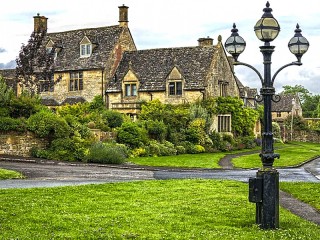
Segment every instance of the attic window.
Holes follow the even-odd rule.
[[[80,57],[90,57],[92,53],[92,44],[90,40],[85,36],[80,43]]]
[[[46,52],[48,55],[53,54],[54,58],[54,61],[57,57],[57,51],[53,50],[55,51],[52,53],[53,49],[52,47],[47,47],[46,50]]]
[[[81,57],[89,57],[91,55],[92,45],[90,44],[82,44],[81,47]]]
[[[46,52],[48,55],[53,53],[54,54],[54,60],[55,60],[57,56],[57,52],[55,48],[54,50],[53,49],[54,44],[55,43],[51,40],[50,39],[46,46]],[[53,52],[52,51],[55,51]]]
[[[169,87],[168,85],[169,91],[169,95],[172,96],[176,95],[181,96],[182,94],[182,81],[172,81],[174,82],[169,82]]]
[[[136,83],[133,83],[129,84],[125,84],[125,96],[129,97],[130,96],[137,96],[137,87]]]

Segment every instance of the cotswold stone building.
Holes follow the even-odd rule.
[[[91,101],[96,95],[104,95],[106,84],[113,76],[125,51],[136,51],[136,47],[128,27],[127,15],[128,7],[122,5],[119,9],[119,25],[96,28],[80,29],[63,32],[51,33],[47,33],[45,41],[46,47],[49,53],[54,45],[55,47],[55,67],[54,80],[59,79],[58,83],[50,88],[47,83],[40,84],[40,91],[44,104],[54,106],[87,101]],[[43,16],[34,16],[34,31],[41,31],[47,29],[47,18]]]
[[[222,45],[220,35],[217,44],[213,46],[213,39],[208,37],[198,39],[198,46],[190,47],[137,50],[128,26],[128,6],[119,6],[119,24],[114,26],[66,31],[67,32],[47,33],[45,41],[46,47],[49,52],[56,45],[55,60],[55,70],[54,79],[60,78],[59,82],[50,88],[47,83],[40,87],[43,104],[54,106],[79,102],[90,101],[97,95],[104,95],[107,108],[116,110],[131,115],[138,115],[140,108],[140,102],[158,99],[162,102],[175,104],[188,103],[211,96],[239,96],[239,88],[230,63]],[[34,17],[34,31],[41,31],[47,28],[47,18],[39,15]]]
[[[102,95],[106,103],[106,107],[135,117],[139,114],[141,102],[157,99],[164,103],[179,104],[192,102],[210,97],[227,96],[239,96],[242,85],[235,77],[231,58],[227,57],[220,35],[217,40],[217,44],[213,44],[213,39],[209,37],[198,39],[198,43],[190,47],[166,48],[142,50],[137,50],[128,26],[128,6],[119,6],[119,24],[112,26],[72,30],[63,32],[47,33],[48,18],[38,15],[34,17],[34,32],[47,32],[43,43],[49,53],[55,48],[55,69],[53,80],[59,79],[55,85],[41,82],[39,88],[43,103],[48,106],[56,106],[80,102],[91,101],[97,95]],[[231,132],[231,115],[217,116],[217,131]]]

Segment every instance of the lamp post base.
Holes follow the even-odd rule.
[[[256,223],[263,229],[275,229],[279,228],[279,172],[275,169],[269,169],[267,170],[260,170],[256,173],[256,177],[262,180],[262,201],[256,203]]]

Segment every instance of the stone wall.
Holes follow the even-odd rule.
[[[292,141],[305,142],[307,142],[320,143],[320,133],[319,133],[315,131],[300,131],[294,130],[292,136]],[[289,141],[291,141],[291,135],[290,131],[287,131],[285,134],[285,139]]]
[[[45,148],[48,143],[46,140],[42,139],[36,138],[33,133],[29,132],[25,133],[11,132],[1,132],[0,135],[0,154],[15,155],[29,157],[31,148],[34,147],[41,148],[41,149]]]

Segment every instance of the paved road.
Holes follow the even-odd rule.
[[[15,170],[23,173],[28,178],[21,180],[4,180],[0,181],[0,188],[19,188],[42,187],[48,187],[72,185],[93,184],[112,182],[161,179],[177,179],[192,178],[215,179],[227,179],[247,182],[249,177],[254,177],[258,170],[221,170],[193,169],[189,170],[183,169],[145,168],[145,169],[132,166],[112,166],[88,164],[79,164],[61,163],[46,161],[42,162],[30,161],[27,162],[23,161],[18,162],[14,161],[6,161],[0,160],[0,168]],[[313,182],[320,182],[320,158],[319,158],[301,167],[293,168],[278,169],[280,176],[280,181]]]

